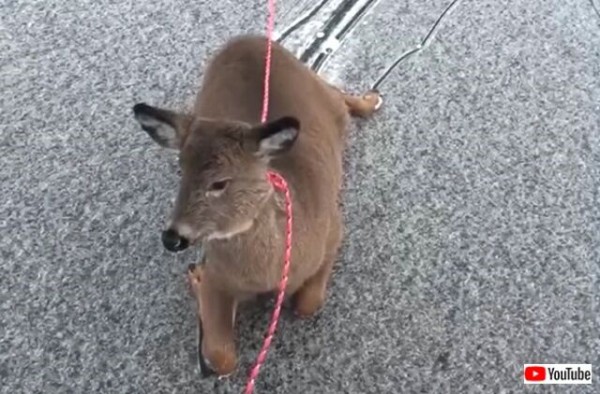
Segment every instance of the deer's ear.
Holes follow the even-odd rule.
[[[135,118],[140,124],[142,129],[147,132],[150,137],[161,146],[170,149],[179,150],[182,144],[183,136],[184,124],[187,118],[185,115],[153,107],[144,103],[134,105],[133,110]]]
[[[295,117],[283,117],[278,119],[256,127],[251,130],[248,136],[250,149],[258,156],[263,157],[272,157],[287,151],[293,146],[299,134],[300,128],[300,123]]]

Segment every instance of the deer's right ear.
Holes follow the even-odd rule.
[[[140,124],[143,130],[147,132],[152,139],[160,145],[169,149],[179,150],[181,146],[183,137],[182,133],[185,116],[177,113],[166,110],[153,107],[144,103],[134,105],[133,110],[135,118]]]
[[[291,149],[295,142],[298,136],[300,128],[300,123],[295,117],[286,116],[261,125],[251,129],[246,138],[250,150],[257,156],[269,159]]]

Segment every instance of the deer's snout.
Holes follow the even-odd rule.
[[[190,243],[188,239],[183,236],[173,229],[168,229],[163,231],[161,236],[164,247],[168,250],[172,252],[176,252],[181,251],[187,248]]]

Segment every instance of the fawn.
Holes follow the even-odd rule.
[[[205,249],[203,264],[192,265],[188,274],[198,305],[198,315],[203,333],[200,349],[204,363],[219,376],[233,372],[237,362],[234,333],[234,326],[237,304],[260,294],[276,291],[282,271],[285,235],[285,215],[283,198],[267,180],[267,170],[275,170],[287,180],[291,191],[294,214],[292,257],[286,296],[291,296],[295,312],[302,317],[312,316],[324,303],[327,286],[343,235],[342,213],[338,204],[342,180],[342,160],[350,115],[366,117],[374,113],[383,101],[377,91],[370,91],[361,97],[349,95],[327,83],[278,43],[273,43],[270,88],[269,119],[262,125],[259,120],[262,102],[266,37],[242,36],[229,41],[214,57],[207,68],[193,109],[188,113],[179,113],[139,103],[133,107],[135,118],[154,141],[164,147],[178,151],[181,179],[175,206],[167,227],[162,233],[162,243],[167,250],[176,252],[198,243]]]

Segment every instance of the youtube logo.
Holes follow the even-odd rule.
[[[530,382],[538,382],[546,380],[546,368],[542,366],[536,365],[530,366],[525,366],[524,371],[524,380]]]
[[[524,384],[592,384],[592,368],[591,364],[525,364],[523,372]]]

